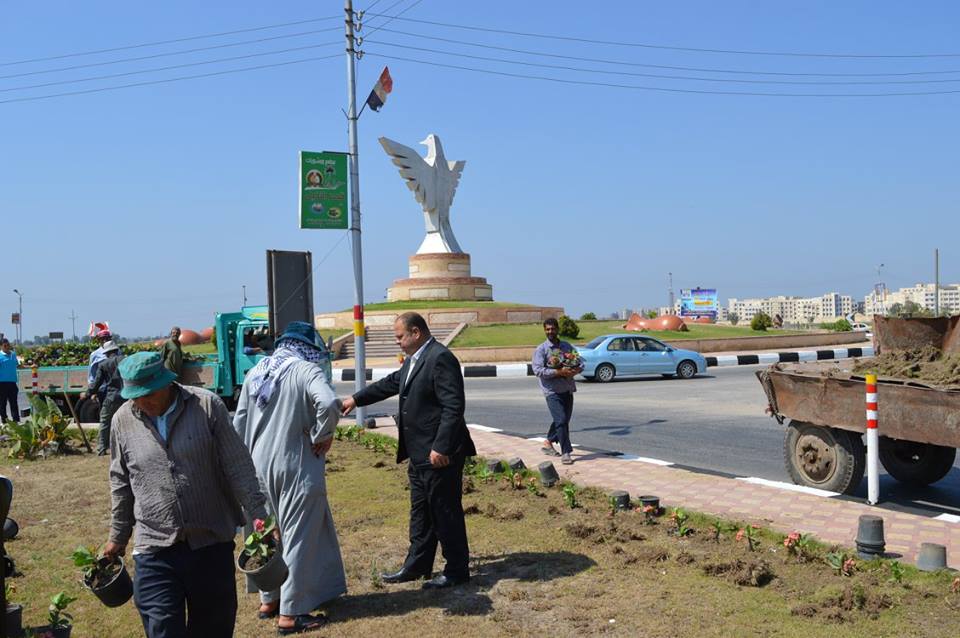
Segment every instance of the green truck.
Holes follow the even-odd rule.
[[[216,354],[204,355],[202,360],[186,362],[183,369],[181,383],[203,387],[219,395],[231,411],[235,408],[241,386],[247,372],[262,358],[263,354],[245,354],[244,347],[252,344],[255,336],[269,330],[268,306],[244,306],[240,312],[216,313],[215,324]],[[85,392],[88,386],[88,366],[50,366],[37,368],[37,392],[54,400],[65,414],[71,414],[71,405],[81,422],[90,423],[99,421],[99,405],[96,398],[87,398],[77,403],[80,393]],[[22,392],[29,394],[33,391],[32,368],[19,369],[19,386]],[[329,362],[326,367],[327,379],[331,378]]]

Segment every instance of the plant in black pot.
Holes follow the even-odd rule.
[[[97,556],[95,549],[80,546],[71,555],[74,565],[80,568],[83,576],[83,582],[107,607],[116,607],[124,604],[132,597],[133,593],[132,581],[126,569],[122,560],[118,555],[114,561],[102,556]]]
[[[5,616],[5,621],[6,635],[12,638],[18,638],[23,635],[22,620],[22,605],[10,601],[15,591],[15,587],[9,582],[4,583],[6,605]]]
[[[282,556],[278,529],[272,516],[264,520],[256,519],[253,524],[253,532],[246,538],[243,549],[237,559],[237,566],[240,571],[248,576],[255,586],[261,591],[276,591],[288,577],[288,568]]]
[[[62,591],[51,597],[48,609],[48,625],[34,630],[34,635],[46,638],[70,638],[72,627],[72,615],[65,611],[68,605],[77,599],[69,595]]]

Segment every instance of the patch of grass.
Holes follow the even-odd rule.
[[[672,636],[687,627],[700,636],[763,635],[805,638],[827,632],[845,636],[955,636],[960,622],[960,593],[950,593],[951,574],[926,574],[906,567],[901,584],[889,583],[887,561],[863,562],[850,577],[837,577],[821,559],[801,564],[785,550],[782,534],[759,529],[760,549],[751,553],[728,532],[716,543],[710,525],[717,519],[690,512],[688,522],[695,532],[680,538],[672,533],[674,525],[643,526],[643,514],[629,510],[609,519],[608,495],[596,489],[579,489],[576,510],[565,506],[560,486],[540,489],[543,497],[513,486],[512,475],[502,471],[479,481],[485,462],[472,463],[471,490],[464,498],[472,556],[472,580],[469,586],[441,592],[423,592],[419,583],[385,585],[378,574],[398,568],[406,554],[409,499],[405,466],[393,463],[395,441],[376,433],[342,427],[328,457],[327,488],[346,567],[350,594],[326,606],[332,620],[321,635],[338,637],[388,634],[393,638],[465,636],[574,635]],[[109,516],[108,458],[77,455],[32,462],[0,460],[0,471],[13,478],[16,487],[11,514],[20,524],[20,535],[6,546],[23,575],[15,578],[14,601],[24,604],[25,625],[36,626],[44,621],[50,596],[61,590],[79,598],[70,608],[75,617],[74,635],[114,638],[143,635],[134,605],[108,610],[78,584],[78,572],[68,556],[73,548],[104,543]],[[238,575],[239,611],[235,636],[243,638],[261,637],[275,633],[274,624],[256,619],[258,596],[246,593]],[[745,525],[724,522],[725,531]],[[436,571],[444,564],[438,551]]]
[[[546,340],[541,323],[502,324],[470,325],[455,338],[450,347],[487,347],[534,346]],[[661,331],[642,333],[661,340],[671,342],[685,340],[698,339],[789,334],[802,334],[798,331],[772,330],[761,333],[752,330],[747,326],[727,326],[707,324],[690,324],[689,332],[669,331]],[[578,321],[580,335],[572,342],[581,345],[598,336],[623,332],[624,321],[601,320],[597,321]]]
[[[440,308],[473,308],[496,307],[525,307],[531,304],[507,302],[465,301],[439,301],[402,301],[365,304],[364,311],[383,311],[396,310],[401,311]],[[349,308],[340,312],[347,312],[353,310]]]

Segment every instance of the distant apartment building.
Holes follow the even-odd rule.
[[[878,314],[882,315],[887,314],[890,308],[896,304],[904,305],[908,302],[914,303],[926,310],[933,312],[936,308],[935,302],[937,295],[936,286],[932,283],[919,283],[913,286],[901,288],[897,291],[888,291],[883,295],[878,295],[875,290],[865,297],[864,306],[865,314],[870,315]],[[940,285],[939,294],[939,303],[941,312],[960,312],[960,284]]]
[[[831,321],[851,314],[855,307],[851,296],[830,292],[819,297],[776,296],[772,297],[747,299],[729,298],[727,308],[728,313],[736,313],[740,322],[749,322],[757,313],[762,311],[771,317],[780,315],[785,323],[799,324]]]

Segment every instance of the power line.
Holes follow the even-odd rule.
[[[960,88],[956,90],[878,93],[773,93],[703,90],[632,85],[556,78],[552,77],[513,73],[415,59],[372,52],[367,52],[366,55],[439,67],[523,79],[530,79],[564,84],[606,87],[669,93],[726,95],[739,96],[784,97],[828,98],[841,97],[883,97],[937,95],[960,93]]]
[[[82,78],[0,89],[0,93],[33,89],[46,87],[116,78],[170,70],[218,63],[280,54],[341,44],[341,41],[325,43],[250,54],[167,66],[105,75]]]
[[[38,96],[15,98],[4,100],[0,100],[0,104],[41,100],[53,98],[117,90],[136,87],[168,83],[187,80],[218,76],[262,69],[280,67],[289,65],[335,58],[341,58],[341,53],[327,56],[320,56],[276,63],[245,67],[208,73],[127,84],[121,85]]]
[[[852,54],[739,50],[685,47],[649,44],[647,43],[600,40],[579,37],[516,31],[417,19],[381,14],[371,14],[380,17],[391,17],[398,20],[451,28],[536,38],[617,46],[691,52],[766,56],[803,57],[849,59],[903,59],[948,58],[960,57],[960,53],[914,54]]]
[[[681,80],[707,82],[750,84],[803,85],[876,85],[899,84],[932,84],[958,82],[960,78],[927,80],[887,80],[875,81],[871,80],[855,81],[848,80],[838,81],[740,79],[699,77],[617,71],[530,62],[475,55],[380,41],[372,41],[376,44],[458,57],[509,64],[596,74],[652,78],[658,79]]]
[[[6,79],[74,70],[78,69],[112,65],[121,63],[139,61],[218,49],[227,48],[249,44],[255,44],[270,41],[339,30],[340,26],[291,34],[287,34],[218,45],[162,53],[93,63],[46,69],[0,76],[0,79]]]
[[[415,1],[397,14],[379,25],[365,35],[368,37],[388,24],[405,13],[409,11],[422,2],[424,0],[415,0]],[[399,0],[391,6],[391,7],[386,10],[387,12],[398,4],[404,0]]]
[[[916,71],[884,73],[831,73],[756,71],[733,69],[711,68],[653,64],[579,56],[575,56],[512,48],[410,32],[380,27],[384,32],[413,37],[469,46],[536,56],[625,66],[699,72],[757,75],[816,77],[887,77],[953,74],[960,73],[960,69],[951,70]]]
[[[331,20],[343,17],[338,15],[320,18],[316,18],[284,23],[280,23],[236,30],[171,39],[110,48],[65,54],[0,63],[0,67],[40,62],[120,51],[190,41],[265,30]]]

